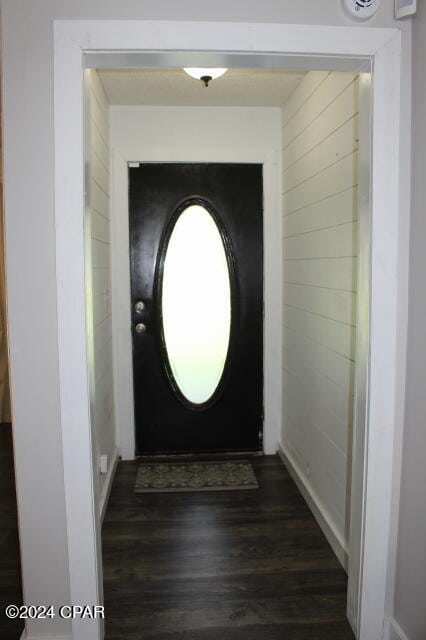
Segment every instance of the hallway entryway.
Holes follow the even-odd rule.
[[[346,617],[346,576],[308,507],[278,456],[254,456],[252,461],[259,484],[259,490],[148,494],[133,493],[138,461],[120,462],[103,527],[103,553],[106,636],[107,640],[242,640],[353,640],[353,635]]]

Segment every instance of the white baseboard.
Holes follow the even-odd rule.
[[[116,447],[110,461],[103,486],[100,498],[100,516],[101,522],[103,522],[110,494],[118,463],[119,459],[119,451],[117,447]]]
[[[284,450],[281,445],[278,445],[278,454],[303,496],[328,541],[339,561],[347,573],[348,567],[348,552],[344,542],[329,519],[326,512],[317,496],[310,486],[306,482],[301,472],[298,464],[288,451]]]
[[[394,618],[387,618],[385,622],[384,635],[384,640],[409,640],[408,636],[404,632]]]

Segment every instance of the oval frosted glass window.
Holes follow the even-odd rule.
[[[162,288],[162,309],[163,331],[169,365],[176,384],[183,396],[191,403],[202,404],[210,399],[219,385],[226,361],[229,346],[231,317],[231,298],[229,270],[223,241],[215,221],[206,208],[200,205],[189,205],[179,216],[170,236],[163,265]]]

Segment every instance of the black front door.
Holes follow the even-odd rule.
[[[251,164],[207,164],[151,163],[129,168],[129,215],[136,454],[245,451],[262,450],[263,414],[263,211],[262,166]]]

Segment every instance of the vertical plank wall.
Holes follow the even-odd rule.
[[[89,331],[92,335],[89,341],[89,353],[91,384],[91,409],[96,441],[94,447],[98,457],[103,454],[107,454],[109,466],[113,463],[115,452],[115,436],[113,392],[111,293],[110,198],[109,121],[109,112],[106,97],[96,71],[92,70],[88,73],[90,116],[88,127],[90,133],[88,203],[88,211],[90,230],[89,248],[91,264],[89,279],[91,283],[91,293],[89,303]],[[104,499],[106,488],[106,475],[98,469],[101,503]]]
[[[357,233],[358,78],[353,74],[328,72],[309,72],[283,107],[283,246],[284,250],[283,377],[283,422],[282,445],[284,453],[341,548],[340,559],[344,561],[348,538],[349,493],[354,373]]]

